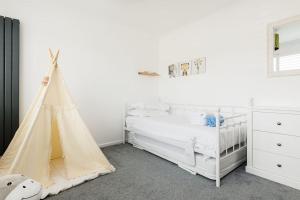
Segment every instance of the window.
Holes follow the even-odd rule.
[[[270,76],[279,76],[296,75],[300,75],[300,16],[287,19],[269,25],[269,32],[268,43],[269,41],[268,50],[269,54],[268,56],[269,62],[268,71]]]

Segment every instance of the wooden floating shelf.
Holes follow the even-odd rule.
[[[138,72],[138,75],[149,76],[161,76],[159,74],[155,72],[144,71],[142,72]]]

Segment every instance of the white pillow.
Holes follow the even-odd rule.
[[[147,110],[141,109],[137,109],[135,110],[130,110],[126,113],[130,116],[143,117],[147,117],[164,116],[169,114],[169,113],[164,111],[154,110]]]
[[[156,103],[150,103],[144,104],[144,109],[149,110],[155,110],[164,111],[168,111],[170,110],[170,106],[167,104],[162,103],[158,102]]]
[[[188,117],[191,124],[196,125],[206,126],[207,124],[206,113],[202,113],[200,112],[198,113],[189,113]]]
[[[144,117],[145,113],[146,112],[142,109],[133,109],[135,110],[130,110],[126,113],[130,116]]]
[[[171,110],[171,114],[176,115],[181,115],[181,116],[185,115],[185,110],[181,108],[173,108],[172,106]]]
[[[128,105],[128,110],[143,109],[144,109],[144,104],[140,102],[136,102],[138,103],[133,103]]]

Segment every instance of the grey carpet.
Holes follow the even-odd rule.
[[[127,145],[117,145],[102,149],[110,161],[116,168],[116,172],[102,176],[94,180],[90,181],[51,197],[46,200],[142,200],[300,200],[300,191],[246,173],[243,165],[222,179],[222,184],[221,188],[215,188],[215,182],[198,175],[195,176],[185,171],[173,164],[145,151],[140,150]]]

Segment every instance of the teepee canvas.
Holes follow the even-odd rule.
[[[39,182],[43,185],[43,198],[50,194],[54,194],[90,179],[95,178],[100,175],[114,171],[114,167],[111,165],[97,145],[81,118],[66,89],[60,69],[57,64],[58,51],[54,56],[50,49],[51,65],[48,84],[42,85],[38,95],[35,99],[9,146],[0,161],[0,176],[11,174],[22,174]]]

